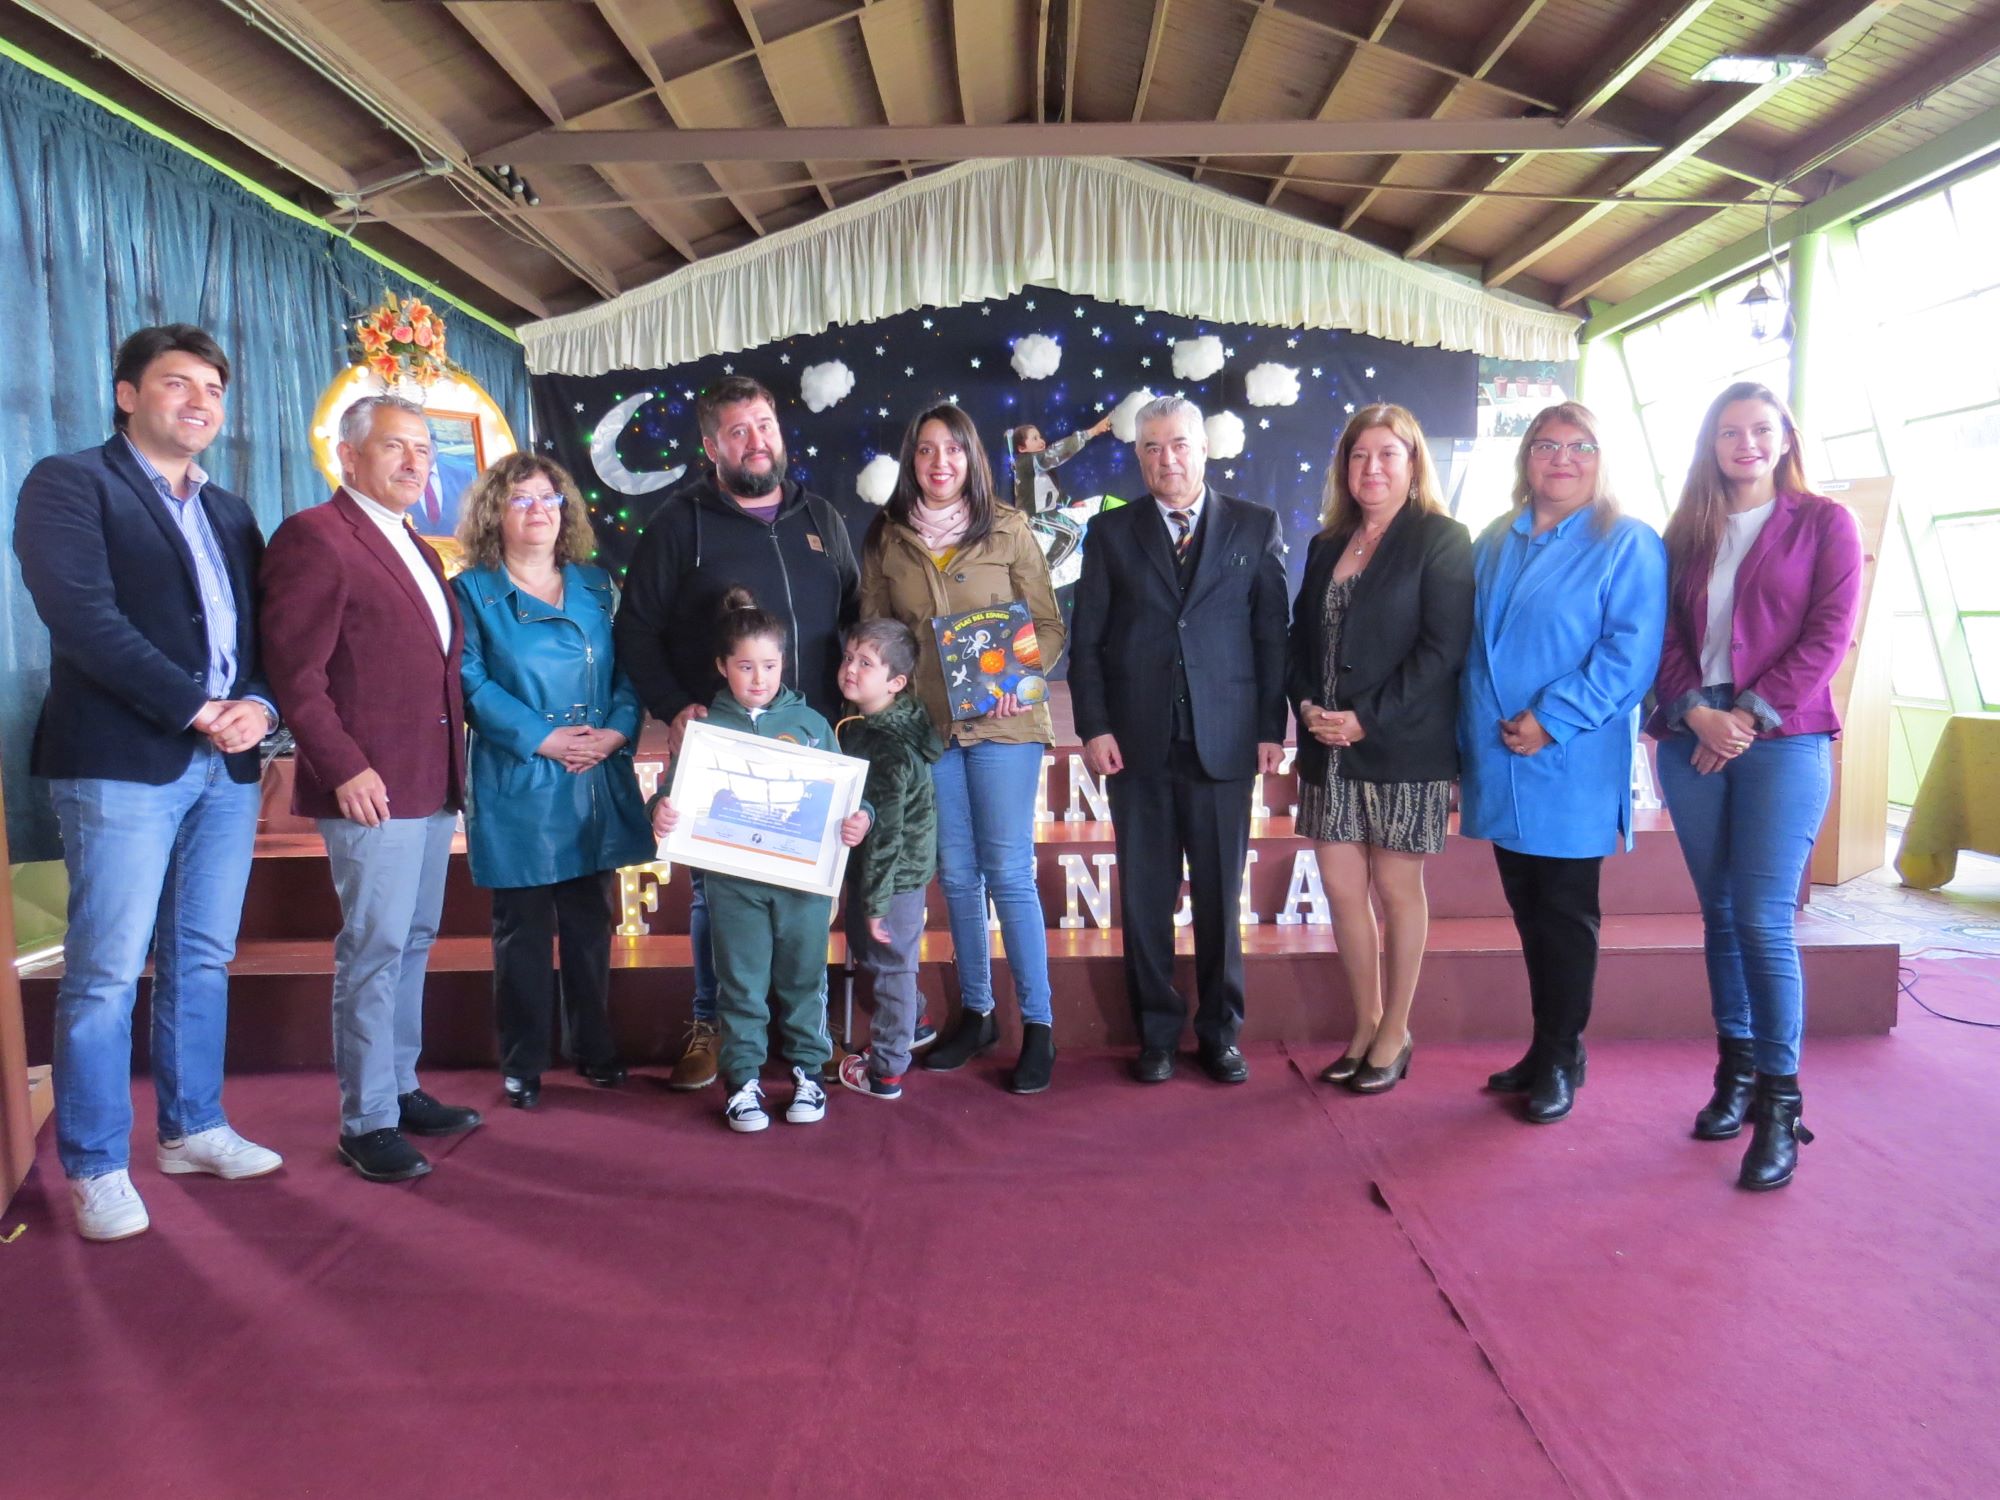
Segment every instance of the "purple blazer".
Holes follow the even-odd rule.
[[[1836,501],[1810,494],[1780,493],[1773,514],[1742,561],[1736,580],[1730,658],[1737,705],[1751,712],[1761,736],[1840,731],[1840,721],[1832,701],[1831,684],[1850,647],[1858,619],[1863,555],[1858,528],[1852,515]],[[1655,739],[1683,731],[1686,712],[1700,702],[1702,648],[1706,631],[1708,579],[1681,579],[1671,596],[1655,693],[1659,702],[1646,728]]]

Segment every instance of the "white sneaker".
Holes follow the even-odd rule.
[[[89,1179],[70,1181],[79,1235],[90,1241],[115,1241],[142,1233],[149,1228],[149,1215],[124,1168]]]
[[[764,1107],[761,1084],[753,1078],[731,1095],[725,1107],[725,1119],[732,1130],[744,1133],[753,1133],[765,1130],[771,1121]]]
[[[205,1173],[227,1179],[252,1178],[270,1173],[283,1165],[279,1154],[244,1139],[226,1123],[188,1136],[179,1141],[158,1144],[157,1163],[161,1173],[173,1175]]]
[[[816,1123],[823,1119],[826,1111],[827,1099],[826,1093],[817,1080],[801,1068],[795,1066],[792,1071],[795,1083],[795,1094],[784,1116],[788,1123],[799,1124]]]

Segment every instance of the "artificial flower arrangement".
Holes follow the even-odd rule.
[[[426,387],[448,374],[463,373],[445,355],[446,331],[443,319],[418,297],[400,298],[393,292],[385,292],[381,304],[355,322],[362,363],[391,389],[404,380]]]

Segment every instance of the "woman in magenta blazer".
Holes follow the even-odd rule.
[[[1763,385],[1743,381],[1722,391],[1706,412],[1682,495],[1665,531],[1670,570],[1669,611],[1649,733],[1659,741],[1659,781],[1704,912],[1706,963],[1720,1050],[1713,1096],[1697,1116],[1693,1135],[1706,1141],[1733,1138],[1749,1118],[1755,1128],[1737,1180],[1748,1190],[1779,1188],[1791,1180],[1805,1130],[1798,1074],[1805,998],[1794,928],[1796,896],[1828,801],[1831,779],[1830,739],[1840,730],[1830,685],[1853,639],[1860,592],[1862,553],[1856,522],[1838,503],[1807,491],[1796,425],[1781,400]]]

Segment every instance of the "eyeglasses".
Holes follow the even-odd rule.
[[[560,493],[548,495],[518,494],[508,496],[507,504],[515,511],[525,511],[535,507],[551,510],[560,510],[565,506],[567,497]]]
[[[1576,441],[1560,443],[1549,440],[1538,440],[1529,444],[1528,451],[1532,456],[1545,459],[1564,453],[1576,458],[1591,458],[1600,454],[1599,444],[1587,441]]]

